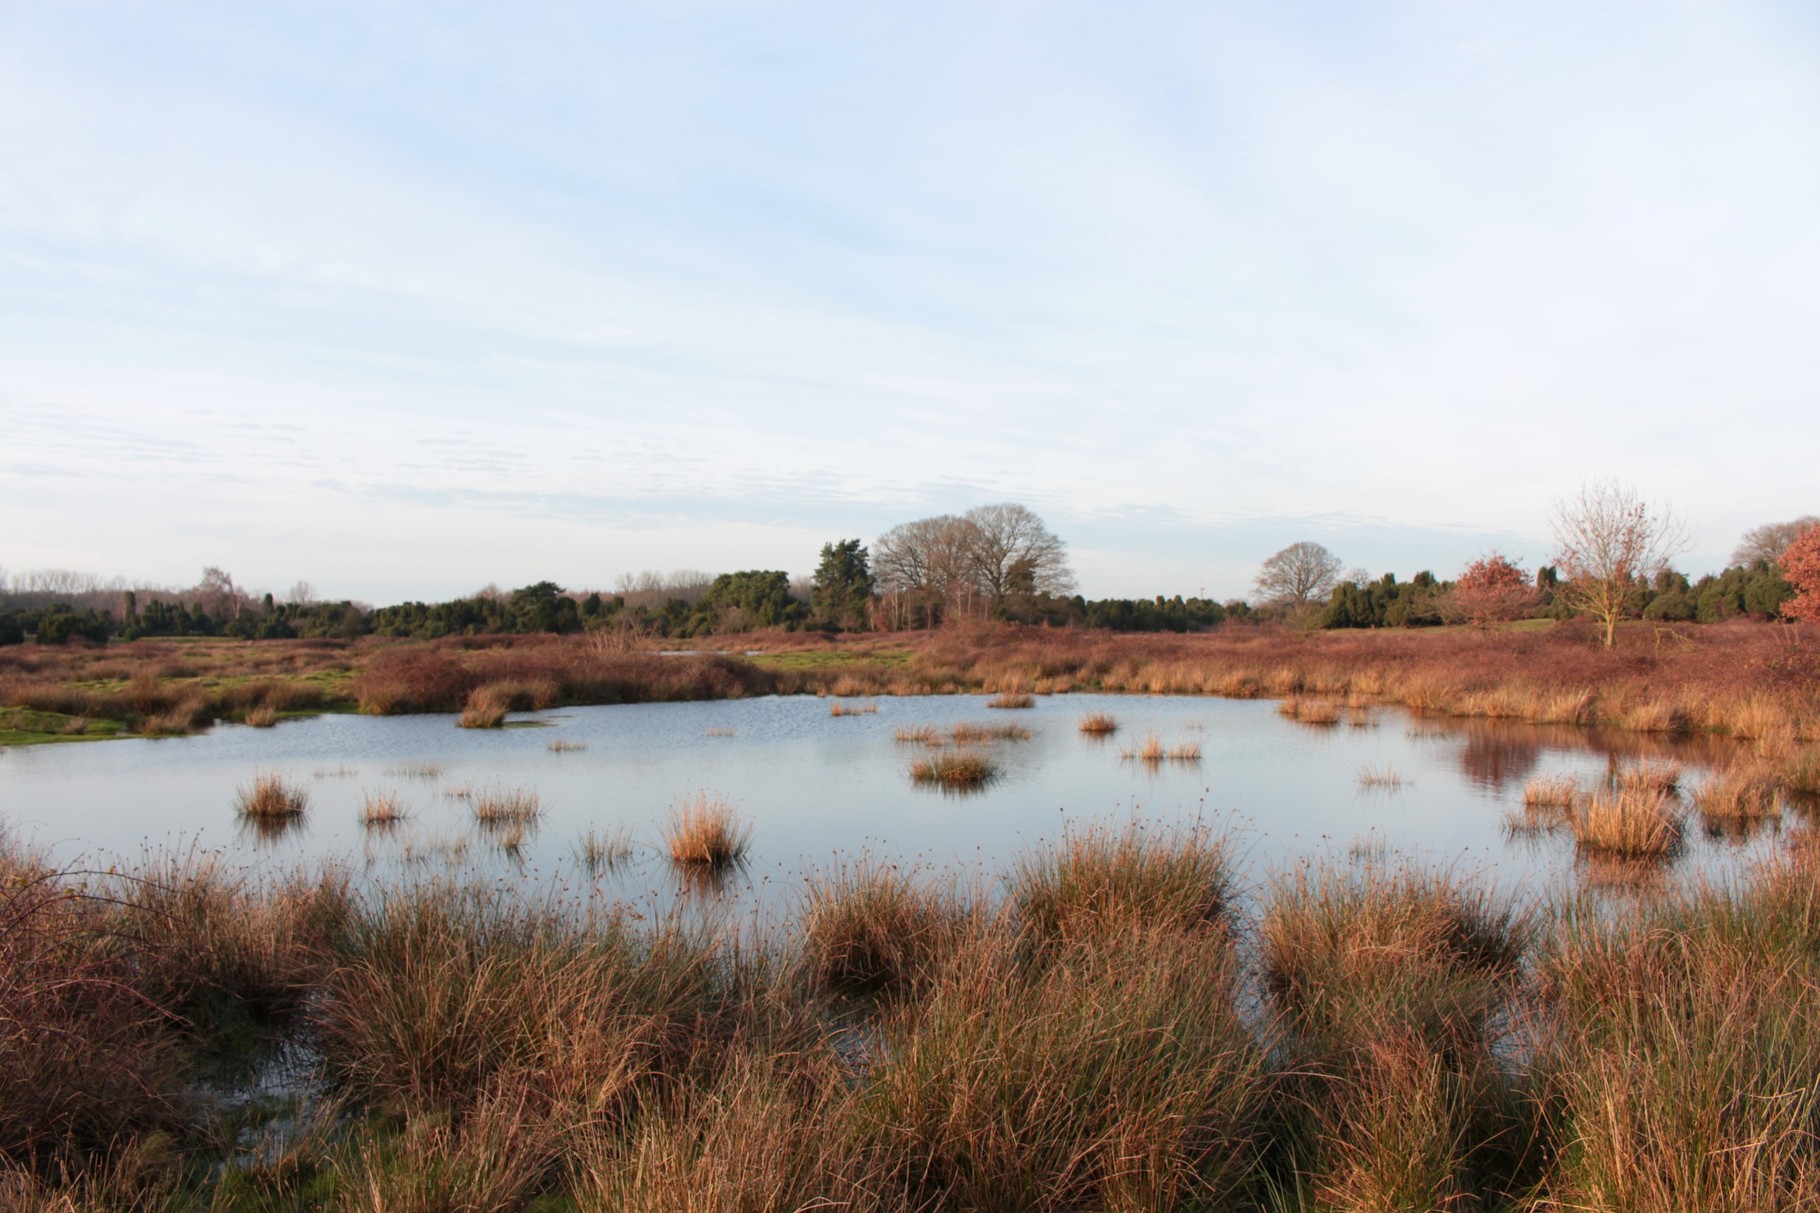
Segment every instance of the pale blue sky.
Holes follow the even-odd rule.
[[[327,594],[384,602],[548,579],[591,587],[643,568],[812,568],[821,543],[995,500],[1024,501],[1068,541],[1087,594],[1244,593],[1261,558],[1299,538],[1326,542],[1350,567],[1450,575],[1486,547],[1545,561],[1552,500],[1613,477],[1685,514],[1696,538],[1683,568],[1716,569],[1746,527],[1820,511],[1820,23],[1811,4],[1573,3],[1055,4],[3,4],[0,20],[0,562],[187,584],[209,563],[277,592],[302,577]]]

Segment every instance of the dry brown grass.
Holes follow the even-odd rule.
[[[665,832],[666,846],[673,862],[717,868],[732,864],[742,859],[750,844],[750,829],[740,821],[730,802],[722,795],[699,792],[685,799],[672,808]]]
[[[572,753],[585,751],[588,747],[587,742],[563,738],[556,738],[548,742],[546,748],[550,753]]]
[[[834,717],[868,715],[872,715],[878,713],[878,706],[877,702],[847,703],[836,701],[830,705],[829,715]]]
[[[1081,717],[1078,727],[1081,733],[1095,737],[1107,737],[1118,730],[1117,720],[1108,712],[1094,712]]]
[[[894,741],[905,744],[916,744],[928,746],[935,746],[943,744],[943,736],[936,726],[929,724],[915,726],[898,726],[893,733]]]
[[[934,785],[949,789],[967,790],[980,788],[991,781],[998,773],[995,765],[986,753],[970,750],[941,752],[914,760],[908,769],[912,780],[919,784]]]
[[[1032,694],[1017,692],[1005,692],[997,695],[987,701],[986,706],[993,709],[1028,709],[1035,707],[1035,698]]]
[[[1632,785],[1588,794],[1577,801],[1570,822],[1578,847],[1587,852],[1625,859],[1656,859],[1668,856],[1680,849],[1685,820],[1677,799],[1659,788]]]
[[[536,822],[542,815],[541,799],[535,790],[527,789],[509,789],[494,785],[472,790],[463,798],[469,800],[476,820],[485,826],[523,826]]]
[[[409,816],[403,805],[400,797],[396,791],[387,790],[378,792],[368,792],[363,795],[359,818],[362,825],[369,828],[386,828],[394,826]]]
[[[305,789],[288,781],[280,773],[256,773],[251,784],[240,787],[236,794],[236,811],[245,819],[289,819],[302,815],[307,809],[308,795]]]
[[[967,744],[997,741],[1028,741],[1033,735],[1029,728],[1015,724],[997,725],[962,722],[952,726],[950,735],[956,744]]]

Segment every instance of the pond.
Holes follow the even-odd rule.
[[[132,865],[146,853],[205,849],[273,869],[333,857],[380,882],[452,867],[528,884],[595,885],[610,896],[661,902],[682,895],[756,907],[787,903],[805,872],[858,856],[991,877],[1067,828],[1097,821],[1199,822],[1234,834],[1253,878],[1314,855],[1400,854],[1530,891],[1588,875],[1565,831],[1524,831],[1510,825],[1532,775],[1567,775],[1590,787],[1618,764],[1643,759],[1687,764],[1686,788],[1724,754],[1718,742],[1419,717],[1390,708],[1352,709],[1327,726],[1285,719],[1272,701],[1079,695],[1040,697],[1029,710],[988,710],[984,696],[891,697],[846,702],[804,697],[567,708],[520,719],[504,730],[459,730],[449,716],[370,717],[331,715],[260,729],[223,725],[200,737],[19,748],[0,753],[0,819],[13,837],[70,866]],[[690,881],[668,860],[663,831],[673,807],[697,794],[724,798],[751,832],[745,864],[722,881]],[[998,773],[975,793],[948,792],[913,782],[909,764],[930,750],[895,736],[927,725],[947,737],[957,724],[1022,725],[1029,738],[982,743]],[[1670,878],[1721,878],[1774,846],[1780,818],[1747,835],[1704,831],[1694,817]],[[305,812],[276,829],[252,830],[236,813],[236,794],[260,773],[281,775],[308,794]],[[483,791],[535,793],[541,814],[523,830],[479,828],[471,797]],[[385,829],[362,823],[363,802],[389,793],[406,817]],[[630,849],[590,865],[581,840],[590,835]],[[1094,739],[1077,726],[1095,711],[1116,717],[1117,732]],[[1190,758],[1147,762],[1133,755],[1149,737]]]

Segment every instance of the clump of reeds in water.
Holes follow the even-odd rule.
[[[468,729],[495,729],[503,727],[512,702],[510,690],[493,684],[476,687],[470,694],[463,710],[457,718],[458,727]]]
[[[1166,826],[1134,821],[1117,828],[1104,823],[1065,829],[1060,841],[1042,848],[1017,863],[1009,879],[1010,903],[1023,923],[1044,938],[1057,938],[1158,926],[1179,930],[1201,929],[1222,921],[1234,892],[1228,840],[1200,826]]]
[[[1693,805],[1707,823],[1744,823],[1768,820],[1780,813],[1780,787],[1778,779],[1768,770],[1753,767],[1712,774],[1693,793]]]
[[[909,767],[911,778],[917,783],[964,790],[982,787],[996,775],[996,768],[989,756],[979,751],[965,750],[949,750],[915,759]]]
[[[1118,723],[1111,714],[1104,712],[1092,712],[1082,717],[1078,726],[1081,733],[1094,737],[1106,737],[1117,731]]]
[[[1338,723],[1342,715],[1342,707],[1337,703],[1326,700],[1312,699],[1299,696],[1290,696],[1280,702],[1277,708],[1278,714],[1301,723],[1322,726],[1330,726]]]
[[[750,829],[740,822],[731,804],[723,795],[700,792],[682,801],[671,810],[664,838],[673,862],[687,865],[719,868],[741,861],[750,844]]]
[[[718,738],[730,737],[735,735],[735,729],[731,726],[712,726],[704,729],[704,736]]]
[[[497,787],[487,787],[470,791],[468,797],[476,819],[484,826],[520,826],[533,823],[541,816],[542,810],[540,799],[536,791],[529,789],[508,789]]]
[[[1578,800],[1569,821],[1578,847],[1585,853],[1624,859],[1659,859],[1673,854],[1681,844],[1685,822],[1678,800],[1660,787],[1631,784],[1587,794]]]
[[[286,821],[299,817],[306,811],[308,796],[304,789],[287,781],[282,775],[274,773],[257,773],[251,784],[240,787],[236,794],[236,809],[241,817],[256,821]]]
[[[1612,774],[1611,782],[1616,789],[1671,794],[1678,790],[1683,773],[1681,764],[1671,761],[1645,761],[1622,766]]]
[[[1390,765],[1378,766],[1366,765],[1361,768],[1358,774],[1358,782],[1361,787],[1371,789],[1397,789],[1404,783],[1404,777]]]
[[[1120,749],[1120,760],[1140,762],[1154,767],[1166,762],[1193,764],[1201,761],[1202,751],[1200,744],[1192,740],[1185,740],[1172,745],[1166,743],[1159,734],[1152,732],[1146,734],[1141,743]]]
[[[951,736],[956,743],[965,744],[1004,740],[1009,741],[1029,740],[1033,734],[1029,728],[1017,724],[993,725],[961,722],[952,727]]]
[[[896,742],[906,744],[916,744],[928,746],[938,746],[943,744],[943,737],[937,727],[931,724],[914,726],[899,726],[894,730],[893,737]]]
[[[585,751],[588,747],[586,742],[562,738],[556,738],[547,743],[547,751],[554,753],[568,753]]]
[[[388,790],[364,793],[359,814],[360,824],[370,829],[387,829],[395,826],[408,816],[397,791]]]
[[[1526,807],[1537,809],[1558,809],[1564,812],[1573,806],[1578,796],[1578,782],[1570,776],[1542,775],[1531,778],[1524,787],[1523,802]]]
[[[986,702],[986,707],[996,709],[1026,709],[1034,707],[1035,699],[1033,695],[1021,692],[1002,692]]]
[[[878,706],[876,702],[849,703],[836,700],[830,706],[830,716],[836,717],[866,715],[872,715],[878,713]]]
[[[267,728],[274,727],[278,718],[278,711],[267,704],[247,710],[244,719],[246,724],[251,727],[258,728]]]
[[[1161,736],[1152,731],[1137,745],[1121,748],[1120,755],[1121,760],[1158,764],[1162,763],[1167,756],[1168,750]]]
[[[612,870],[629,859],[635,851],[632,833],[628,827],[619,826],[606,830],[591,828],[582,834],[575,847],[577,860],[591,873]]]
[[[438,779],[442,774],[442,767],[438,764],[426,762],[404,764],[387,768],[384,773],[391,777],[417,779],[428,782]]]
[[[831,875],[810,877],[806,888],[807,902],[801,923],[805,956],[812,981],[821,986],[843,993],[893,994],[925,982],[936,959],[953,946],[968,911],[958,898],[928,885],[913,872],[865,858],[840,865]]]

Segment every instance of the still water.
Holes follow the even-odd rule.
[[[1567,835],[1513,833],[1506,821],[1532,775],[1570,775],[1591,786],[1616,763],[1646,757],[1688,764],[1687,787],[1719,756],[1713,745],[1478,721],[1436,721],[1381,708],[1323,727],[1282,719],[1272,702],[1176,697],[1072,695],[1040,698],[1031,710],[987,710],[984,696],[880,697],[874,713],[832,716],[828,700],[805,697],[571,708],[517,719],[538,727],[461,731],[450,716],[325,716],[262,730],[224,725],[201,737],[16,748],[0,753],[0,821],[11,836],[65,864],[98,868],[170,851],[219,851],[252,865],[282,869],[331,857],[380,882],[449,866],[533,884],[598,887],[611,896],[659,901],[692,894],[662,850],[663,828],[672,806],[696,793],[724,796],[752,831],[747,863],[713,891],[718,900],[761,907],[788,901],[806,873],[856,855],[990,877],[1065,829],[1099,821],[1201,822],[1235,835],[1247,874],[1257,879],[1310,856],[1407,855],[1507,887],[1537,891],[1586,876]],[[978,793],[952,794],[914,784],[907,769],[923,749],[893,739],[895,731],[929,724],[945,732],[960,722],[1028,727],[1031,738],[989,745],[999,776]],[[1781,822],[1744,839],[1706,833],[1694,818],[1670,879],[1721,878],[1775,846]],[[262,837],[238,820],[234,796],[257,773],[279,773],[308,791],[308,809],[293,828]],[[461,789],[534,790],[544,812],[510,854],[478,823]],[[628,858],[594,872],[577,855],[587,831],[630,838]],[[409,818],[389,831],[362,827],[363,798],[395,792]],[[1199,746],[1199,761],[1148,763],[1121,755],[1151,734],[1168,746]],[[1106,740],[1082,735],[1079,718],[1097,710],[1116,716],[1120,729]],[[1395,782],[1367,783],[1368,770]]]

